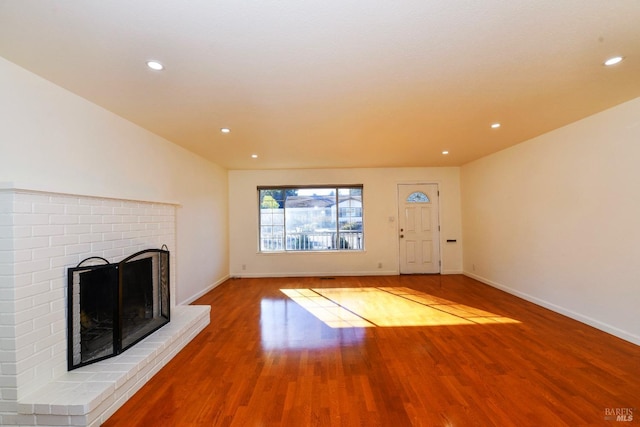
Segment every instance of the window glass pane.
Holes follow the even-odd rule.
[[[414,192],[407,197],[406,201],[410,203],[429,203],[430,201],[427,195],[422,192]]]
[[[299,188],[259,188],[260,217],[259,238],[259,251],[307,251],[330,250],[363,250],[362,209],[362,186],[353,187]]]
[[[286,250],[323,250],[332,249],[331,238],[336,228],[336,219],[333,208],[336,202],[336,188],[320,188],[318,189],[298,190],[296,195],[287,196],[285,203],[286,245]]]
[[[339,234],[336,244],[340,249],[362,249],[362,188],[355,189],[340,189],[338,200],[338,212]]]
[[[284,196],[283,192],[268,190],[262,190],[259,192],[260,196],[260,250],[267,251],[275,251],[284,249]]]

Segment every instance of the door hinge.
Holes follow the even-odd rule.
[[[440,231],[440,226],[438,226],[438,231]]]
[[[439,197],[440,193],[438,189],[437,194],[438,198]]]

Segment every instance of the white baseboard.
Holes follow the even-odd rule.
[[[640,336],[634,334],[588,316],[563,307],[531,295],[514,289],[510,287],[490,280],[469,272],[463,272],[464,275],[496,288],[553,311],[598,329],[637,345],[640,345]]]
[[[339,272],[294,272],[282,273],[278,272],[260,273],[244,273],[234,274],[230,277],[237,278],[269,278],[292,277],[323,277],[356,276],[382,276],[397,275],[400,273],[396,270],[374,270],[370,271]]]
[[[191,297],[182,302],[178,303],[178,305],[186,305],[191,304],[191,303],[207,293],[215,288],[230,278],[230,276],[229,275],[225,275],[220,279],[203,290]]]

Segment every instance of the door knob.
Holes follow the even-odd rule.
[[[403,238],[405,236],[402,234],[400,234],[400,238]]]

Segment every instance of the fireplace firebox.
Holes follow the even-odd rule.
[[[118,263],[110,263],[103,258],[96,257],[88,258],[80,263],[77,267],[68,269],[68,369],[70,370],[114,356],[123,352],[170,321],[169,276],[169,251],[162,249],[148,249],[132,255]]]

